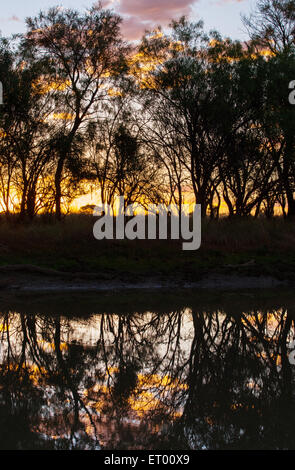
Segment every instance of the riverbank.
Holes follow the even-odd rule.
[[[88,273],[64,273],[44,268],[40,268],[30,265],[7,266],[0,267],[0,291],[41,293],[54,292],[92,292],[129,290],[190,289],[260,289],[283,287],[291,287],[295,285],[294,280],[280,280],[270,276],[248,276],[212,273],[197,281],[187,281],[175,278],[174,280],[170,279],[160,278],[135,279],[132,281],[127,279],[101,279],[94,274]]]
[[[133,289],[192,288],[235,288],[268,288],[295,285],[295,223],[278,218],[273,220],[259,219],[244,219],[212,221],[203,221],[201,250],[195,251],[183,251],[180,242],[170,240],[166,241],[96,241],[92,234],[94,218],[80,215],[71,215],[59,223],[43,218],[37,219],[33,224],[25,225],[0,221],[0,290],[63,291],[89,291]]]
[[[21,312],[28,314],[62,315],[71,318],[76,317],[87,318],[96,313],[114,314],[119,315],[142,314],[155,311],[165,314],[171,312],[182,311],[187,309],[198,312],[207,312],[226,311],[234,315],[247,311],[269,311],[285,309],[295,317],[295,305],[294,288],[286,287],[282,285],[278,288],[230,288],[230,287],[214,289],[198,288],[183,288],[176,285],[173,289],[166,286],[159,288],[129,288],[125,286],[123,290],[117,287],[112,290],[68,290],[64,289],[56,290],[42,290],[16,289],[6,290],[0,289],[0,313]]]

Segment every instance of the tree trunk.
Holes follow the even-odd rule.
[[[27,184],[24,184],[24,187],[22,193],[21,199],[20,212],[19,217],[22,222],[25,218],[26,214],[26,208],[27,190]]]
[[[62,216],[61,206],[62,192],[61,187],[62,177],[64,165],[64,161],[65,161],[64,157],[61,157],[58,162],[58,163],[55,175],[55,215],[57,220],[61,220]]]
[[[288,218],[294,218],[295,216],[295,202],[293,194],[293,192],[289,192],[289,190],[287,195],[288,207]]]

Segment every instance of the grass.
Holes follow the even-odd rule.
[[[149,277],[160,276],[194,280],[199,279],[205,272],[233,272],[248,274],[257,274],[274,275],[280,278],[295,278],[295,223],[278,218],[272,220],[262,219],[223,219],[218,221],[204,220],[202,226],[202,245],[200,251],[183,252],[179,241],[98,241],[93,238],[93,229],[94,219],[90,216],[72,214],[61,222],[40,218],[27,226],[15,222],[9,223],[4,219],[0,219],[0,265],[10,265],[27,264],[55,269],[63,272],[96,273],[103,278],[135,277],[142,279]]]

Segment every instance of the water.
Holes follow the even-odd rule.
[[[102,294],[97,297],[84,296],[1,299],[3,312],[0,316],[0,449],[7,449],[215,449],[295,449],[295,366],[290,363],[290,346],[294,336],[295,298],[292,292],[244,291],[240,293],[206,291],[200,297],[195,293]]]

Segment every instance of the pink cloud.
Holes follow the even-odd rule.
[[[125,15],[130,15],[137,18],[142,21],[148,21],[152,23],[163,22],[168,23],[172,19],[178,18],[183,15],[189,15],[192,6],[197,0],[126,0],[120,0],[119,12]]]
[[[10,16],[12,17],[0,17],[0,22],[6,23],[7,22],[22,22],[22,21],[18,16],[14,15]]]
[[[199,0],[116,0],[112,0],[116,7],[116,11],[123,16],[122,32],[124,37],[130,40],[139,39],[147,29],[151,29],[160,24],[167,26],[172,19],[177,19],[184,15],[189,16],[192,6]]]
[[[122,33],[125,38],[132,41],[132,40],[136,40],[142,37],[146,29],[149,29],[150,24],[149,26],[137,18],[135,17],[124,18],[121,28]]]
[[[11,16],[9,19],[9,21],[13,21],[20,22],[21,21],[20,18],[15,15]]]

